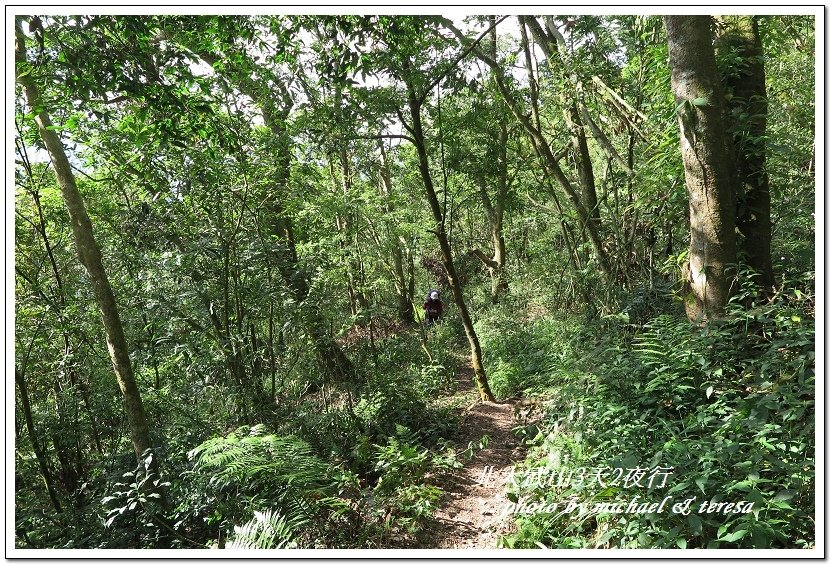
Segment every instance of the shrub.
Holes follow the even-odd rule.
[[[503,546],[530,547],[791,548],[811,546],[814,542],[814,364],[814,328],[809,309],[809,289],[785,288],[771,304],[737,297],[727,319],[697,328],[681,317],[656,316],[632,337],[605,351],[583,364],[584,376],[559,384],[537,433],[526,438],[532,449],[509,493],[516,502],[561,503],[556,510],[515,516],[517,531],[503,538]],[[594,480],[534,481],[533,476],[559,476],[585,469],[606,468],[608,472],[657,467],[672,468],[666,487],[636,488],[598,483]],[[598,502],[630,501],[637,494],[640,502],[656,502],[671,495],[670,503],[693,497],[691,514],[685,515],[665,511],[661,514],[563,511],[569,498],[596,509]],[[703,501],[752,503],[746,512],[730,513],[700,511]],[[608,366],[606,373],[594,374],[592,366]],[[631,329],[621,322],[617,330],[620,336]]]

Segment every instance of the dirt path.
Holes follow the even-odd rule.
[[[485,434],[489,437],[488,447],[480,451],[460,469],[453,472],[437,484],[445,492],[433,524],[426,529],[424,548],[495,548],[499,533],[504,532],[508,521],[504,514],[509,502],[505,495],[504,483],[510,472],[513,462],[524,458],[525,452],[512,432],[514,425],[514,403],[474,403],[478,397],[472,382],[473,373],[469,367],[458,373],[458,392],[455,397],[464,399],[463,417],[458,445],[462,448],[471,442],[477,445]]]

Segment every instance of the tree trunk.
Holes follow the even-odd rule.
[[[492,280],[491,297],[494,303],[498,302],[500,296],[508,292],[509,288],[505,270],[507,257],[504,235],[504,213],[508,189],[508,176],[507,153],[508,132],[505,120],[500,120],[499,127],[499,161],[496,198],[493,204],[490,225],[493,254],[493,261],[496,265],[491,274]]]
[[[19,18],[16,22],[16,56],[17,78],[24,90],[29,107],[35,112],[35,123],[51,158],[63,198],[70,216],[72,231],[80,261],[86,270],[93,287],[94,296],[102,317],[110,359],[124,400],[131,441],[139,464],[144,464],[144,452],[152,447],[148,425],[140,394],[134,378],[128,350],[116,302],[102,262],[101,252],[93,234],[92,227],[83,199],[77,187],[71,167],[61,142],[54,130],[50,119],[43,107],[39,92],[35,84],[26,59],[25,39]],[[157,458],[153,457],[153,467]]]
[[[507,169],[505,161],[503,169],[499,171],[498,185],[495,202],[492,202],[483,184],[480,188],[480,194],[489,226],[492,251],[492,256],[488,256],[479,249],[472,250],[471,254],[480,260],[488,269],[491,279],[491,299],[493,303],[498,303],[500,296],[509,291],[509,284],[505,273],[506,255],[506,246],[503,231],[504,208],[507,191]],[[502,154],[504,158],[506,162],[506,154]]]
[[[405,245],[407,272],[407,283],[409,300],[412,307],[414,308],[415,304],[414,300],[415,292],[415,275],[414,252],[411,243],[406,243],[403,239],[401,240]]]
[[[495,401],[487,379],[483,364],[481,347],[465,302],[462,289],[458,282],[458,276],[454,266],[451,249],[444,226],[444,217],[434,187],[431,176],[420,114],[421,108],[412,85],[407,84],[409,106],[412,116],[412,131],[419,160],[419,167],[428,199],[436,224],[435,234],[438,240],[442,252],[443,264],[447,274],[448,282],[464,328],[471,350],[471,362],[478,391],[481,401]]]
[[[573,69],[572,62],[563,38],[549,19],[548,24],[551,34],[546,33],[534,17],[520,16],[520,22],[527,26],[549,63],[553,64],[553,55],[554,49],[558,53],[562,68],[570,83],[570,88],[561,90],[561,98],[565,111],[565,118],[571,133],[571,138],[580,184],[582,201],[587,213],[587,221],[593,224],[594,229],[599,230],[601,221],[596,190],[595,176],[580,111],[579,93],[582,87]],[[525,44],[525,53],[529,55],[526,35],[523,31],[522,39]],[[567,98],[566,92],[570,93],[571,99]]]
[[[359,262],[356,257],[354,236],[355,232],[355,215],[349,208],[349,200],[352,196],[352,175],[348,152],[345,148],[337,152],[342,180],[341,190],[346,206],[346,210],[342,215],[338,214],[337,221],[337,226],[340,237],[340,247],[345,266],[346,281],[351,313],[355,316],[360,310],[368,307],[365,297],[359,289],[357,279],[360,268]],[[331,175],[335,183],[338,182],[333,163],[330,167]],[[340,108],[340,92],[338,90],[334,107]]]
[[[413,301],[411,296],[407,291],[408,288],[406,274],[404,270],[404,258],[400,245],[395,242],[393,242],[392,255],[394,278],[394,283],[397,301],[397,313],[399,320],[405,323],[414,323]]]
[[[741,237],[739,241],[740,248],[746,255],[747,264],[759,274],[756,281],[764,293],[770,294],[775,283],[772,266],[771,251],[772,225],[770,217],[770,199],[769,178],[765,167],[766,155],[765,137],[768,104],[765,83],[764,55],[756,16],[724,16],[720,19],[725,26],[717,45],[719,51],[733,51],[739,58],[738,68],[722,69],[726,93],[730,95],[728,105],[728,126],[732,133],[736,151],[737,179],[736,221]]]
[[[491,283],[491,298],[494,303],[498,303],[501,296],[509,291],[509,285],[505,271],[506,261],[506,246],[503,234],[503,227],[501,222],[492,226],[491,233],[492,245],[494,250],[493,261],[495,267],[491,273],[492,278]]]
[[[482,189],[482,199],[490,226],[491,244],[493,250],[490,269],[491,281],[491,299],[494,303],[498,303],[500,296],[510,290],[505,270],[507,257],[505,241],[503,232],[504,220],[504,213],[508,191],[508,178],[507,145],[509,137],[507,125],[507,116],[500,115],[498,121],[499,127],[497,145],[498,156],[497,169],[497,186],[495,200],[491,202],[483,185]],[[495,16],[490,16],[491,32],[491,57],[496,61],[498,54],[497,43],[496,20]]]
[[[61,321],[61,331],[64,344],[64,356],[69,383],[74,387],[78,388],[90,421],[93,440],[98,452],[103,454],[103,450],[100,442],[98,426],[92,407],[89,388],[82,375],[76,373],[74,358],[75,352],[71,342],[69,330],[66,324]],[[65,311],[67,306],[66,299],[67,294],[46,229],[46,223],[38,191],[34,189],[31,194],[38,216],[38,223],[37,230],[44,244],[58,291],[58,303],[61,312]],[[63,319],[61,314],[58,319]]]
[[[78,471],[73,463],[71,450],[73,441],[72,436],[66,437],[68,433],[75,435],[64,415],[63,396],[59,378],[56,376],[53,382],[54,404],[55,414],[57,418],[57,426],[52,428],[51,433],[52,442],[59,469],[57,476],[64,490],[71,495],[76,496],[79,484]]]
[[[393,277],[397,301],[398,319],[405,323],[414,323],[413,299],[413,287],[408,282],[404,267],[404,254],[400,240],[395,231],[387,226],[389,233],[389,239],[391,247]],[[393,211],[390,202],[392,183],[386,153],[381,139],[378,143],[381,157],[380,174],[380,192],[387,200],[385,206],[387,214]]]
[[[594,172],[586,137],[576,102],[573,103],[566,113],[571,130],[572,140],[580,182],[582,199],[588,214],[588,221],[594,224],[594,229],[600,229],[601,218],[598,202]]]
[[[578,194],[560,167],[557,159],[547,142],[541,130],[536,127],[531,120],[529,115],[524,112],[506,85],[504,71],[498,63],[480,49],[473,49],[476,56],[493,70],[497,89],[513,115],[523,128],[530,138],[539,157],[545,173],[557,181],[569,198],[581,221],[585,226],[600,269],[606,279],[611,279],[613,274],[608,254],[604,246],[600,232],[596,225],[588,219],[589,213]],[[448,20],[444,20],[445,25],[465,44],[469,44],[469,40]]]
[[[349,200],[352,190],[352,179],[349,154],[344,141],[340,141],[343,145],[336,150],[337,158],[340,167],[340,187],[345,205],[344,213],[336,213],[336,225],[339,236],[339,244],[342,260],[345,266],[345,275],[350,311],[353,316],[366,306],[360,300],[355,281],[356,271],[352,250],[354,217]],[[335,110],[334,127],[342,127],[342,85],[338,82],[334,87],[334,95],[333,106]],[[338,176],[330,154],[329,161],[329,168],[333,183],[337,186]],[[335,64],[334,73],[339,72],[339,65]]]
[[[291,219],[285,212],[280,199],[287,190],[292,156],[290,139],[285,128],[285,121],[293,104],[286,86],[280,83],[275,86],[280,92],[277,97],[268,84],[257,82],[245,69],[237,68],[236,63],[225,61],[241,92],[250,97],[262,112],[264,123],[272,133],[276,142],[273,191],[263,204],[272,219],[269,226],[270,231],[277,234],[280,242],[275,251],[277,268],[287,287],[293,294],[297,303],[302,304],[308,296],[308,286],[307,275],[299,264]],[[349,381],[354,372],[351,362],[327,332],[325,318],[315,309],[302,316],[323,370],[330,380],[343,383]],[[197,48],[198,55],[207,63],[213,65],[220,60],[219,56]],[[234,56],[245,57],[245,53],[234,53]]]
[[[685,181],[690,200],[690,227],[691,237],[687,278],[686,311],[689,319],[698,322],[721,316],[732,291],[736,258],[735,212],[732,147],[724,127],[724,103],[712,45],[711,20],[710,16],[665,16],[668,41],[672,89],[679,108],[680,145],[685,171]]]
[[[57,513],[62,513],[62,508],[58,499],[48,462],[48,458],[44,448],[40,441],[34,425],[25,377],[21,371],[15,369],[15,380],[19,390],[25,423],[33,449],[34,453],[50,499]]]
[[[270,383],[270,399],[271,403],[275,403],[276,399],[276,363],[274,339],[274,319],[273,296],[269,300],[268,333],[268,351],[269,361]],[[269,288],[270,286],[270,271],[269,273]]]

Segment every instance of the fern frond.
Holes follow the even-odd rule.
[[[234,527],[234,537],[226,548],[235,549],[270,549],[291,548],[295,547],[294,536],[296,525],[280,513],[270,510],[264,512],[254,511],[254,518],[243,525]]]
[[[242,427],[225,437],[212,438],[190,451],[196,462],[196,470],[205,473],[212,473],[211,482],[221,488],[228,486],[236,487],[240,493],[244,492],[278,504],[282,510],[287,510],[289,502],[300,505],[295,508],[300,515],[312,516],[320,510],[317,503],[308,503],[312,500],[336,495],[338,482],[333,467],[315,455],[308,444],[294,436],[279,436],[267,433],[263,425],[251,427]]]

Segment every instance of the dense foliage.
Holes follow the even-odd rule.
[[[682,306],[691,231],[676,102],[672,95],[665,29],[659,16],[478,17],[336,16],[21,16],[15,125],[15,547],[20,548],[374,548],[430,546],[426,526],[441,503],[441,479],[487,445],[461,442],[456,383],[480,344],[482,370],[496,399],[528,402],[515,431],[529,449],[506,490],[514,506],[580,502],[585,509],[639,497],[637,504],[696,498],[691,514],[597,511],[515,511],[500,546],[514,548],[805,548],[815,544],[815,21],[811,16],[760,17],[768,104],[765,145],[771,200],[773,288],[764,287],[739,253],[729,304],[721,318],[690,324]],[[136,434],[121,381],[114,378],[109,328],[102,326],[97,284],[79,260],[65,192],[34,117],[48,113],[69,159],[116,302],[153,447],[135,457]],[[666,485],[640,488],[558,478],[564,471],[671,467]],[[429,288],[441,289],[447,313],[438,326],[423,324],[423,297]],[[702,501],[753,503],[744,513],[696,512]],[[743,64],[739,53],[720,51],[717,64],[725,77]],[[36,84],[41,102],[34,108],[22,84]]]

